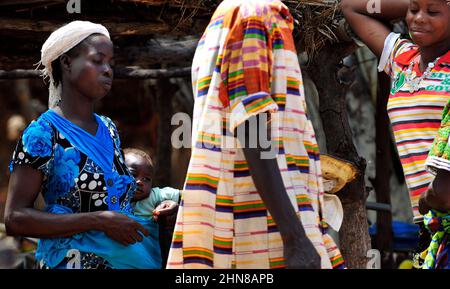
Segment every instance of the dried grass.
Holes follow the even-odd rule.
[[[295,20],[296,31],[300,34],[301,44],[300,46],[302,50],[306,51],[310,59],[314,57],[319,50],[329,43],[337,42],[338,38],[335,33],[335,32],[339,25],[339,21],[343,17],[339,12],[339,0],[285,0],[284,2],[289,8],[291,13]]]
[[[282,0],[289,8],[295,22],[295,36],[301,43],[300,48],[307,52],[310,59],[314,57],[321,48],[330,43],[337,42],[338,39],[335,32],[338,26],[338,22],[342,17],[338,10],[339,0]],[[206,13],[212,13],[217,6],[222,1],[218,0],[168,0],[169,5],[178,4],[181,10],[179,20],[176,27],[184,27],[193,21],[191,21],[199,12]]]

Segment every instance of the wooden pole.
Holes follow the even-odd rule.
[[[107,21],[102,21],[102,25],[104,25],[112,36],[142,35],[162,34],[170,32],[172,28],[164,22],[145,22],[147,23],[139,22],[114,22],[109,20]],[[12,30],[17,32],[19,31],[51,33],[68,22],[64,22],[52,20],[42,21],[44,20],[34,20],[2,17],[0,20],[0,30]]]
[[[174,37],[161,37],[148,39],[145,44],[127,43],[125,39],[115,42],[114,53],[114,58],[118,67],[124,66],[131,67],[160,67],[161,64],[179,67],[190,65],[192,61],[199,38],[195,36],[181,37],[172,36]],[[19,40],[15,39],[10,43],[6,43],[0,50],[0,70],[27,69],[33,69],[32,65],[38,61],[40,57],[39,50],[44,40],[36,39],[32,42],[29,42],[30,46],[24,47],[18,47]],[[35,47],[34,50],[29,47]]]
[[[377,203],[390,205],[390,178],[392,170],[391,163],[391,142],[389,120],[386,108],[389,95],[390,80],[385,73],[378,73],[378,87],[376,105],[376,174],[375,178],[370,180],[375,191]],[[394,264],[393,255],[393,240],[392,217],[391,211],[382,210],[378,210],[376,220],[377,232],[375,238],[375,246],[381,253],[381,262],[382,268],[388,269],[392,269]]]
[[[171,38],[153,38],[147,41],[145,45],[130,45],[124,46],[120,45],[115,50],[115,59],[116,63],[145,67],[153,65],[168,64],[183,65],[180,63],[191,63],[199,40],[199,37],[192,37],[178,38],[175,37]]]
[[[191,70],[190,66],[184,68],[162,69],[151,69],[129,68],[119,68],[114,71],[114,77],[118,79],[150,79],[180,77],[185,77],[190,76]],[[39,78],[41,74],[39,70],[28,70],[18,69],[16,70],[7,71],[3,70],[0,70],[0,79],[11,79],[34,78]]]

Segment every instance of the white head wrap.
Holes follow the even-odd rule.
[[[41,58],[40,62],[44,67],[42,74],[44,78],[48,77],[50,81],[49,90],[49,108],[56,106],[61,97],[61,83],[56,87],[52,74],[52,68],[51,63],[65,53],[74,47],[92,34],[101,34],[110,38],[109,32],[107,30],[103,25],[97,24],[87,21],[73,21],[53,32],[45,42],[42,47],[41,52]]]

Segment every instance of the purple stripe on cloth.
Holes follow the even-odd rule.
[[[259,62],[261,61],[255,60],[246,60],[248,61],[243,61],[244,66],[245,68],[254,67],[259,67],[261,63]]]

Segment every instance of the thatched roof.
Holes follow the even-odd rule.
[[[335,32],[339,25],[340,20],[343,18],[338,9],[339,0],[280,0],[288,6],[295,20],[296,36],[301,42],[300,48],[306,51],[310,57],[312,56],[325,45],[330,42],[337,41],[338,39]],[[212,13],[220,1],[216,0],[180,0],[176,1],[172,0],[160,1],[173,6],[174,2],[178,3],[183,10],[182,16],[177,27],[182,27],[187,24],[189,24],[189,20],[200,13],[207,14]],[[139,2],[144,3],[150,1],[142,0],[137,0],[133,2]]]
[[[311,58],[322,48],[329,43],[339,41],[336,32],[343,18],[343,17],[338,8],[339,2],[338,0],[286,0],[282,1],[290,8],[290,11],[296,22],[296,29],[301,35],[301,43],[300,48],[306,51]]]
[[[337,41],[338,39],[335,33],[341,19],[343,18],[338,8],[339,0],[280,0],[288,6],[295,20],[295,33],[297,37],[301,42],[300,48],[306,51],[308,55],[312,56],[325,45],[330,42]],[[192,25],[192,19],[199,16],[203,17],[206,15],[212,14],[215,9],[222,0],[158,0],[159,5],[166,5],[180,8],[180,13],[174,15],[177,20],[176,28],[183,29]],[[143,0],[133,0],[133,2],[143,4],[151,2],[155,3],[155,1]]]
[[[41,46],[50,33],[63,24],[76,19],[87,20],[103,23],[110,31],[114,42],[119,48],[119,66],[122,61],[131,65],[139,65],[141,61],[146,66],[157,63],[151,59],[151,53],[144,54],[142,48],[156,46],[148,41],[157,37],[169,37],[174,43],[180,40],[191,44],[186,50],[192,54],[194,49],[192,43],[205,28],[214,10],[221,1],[217,0],[99,0],[93,1],[81,0],[81,13],[69,14],[66,9],[67,0],[1,0],[0,5],[0,38],[5,40],[0,47],[0,69],[31,68],[32,64],[38,61]],[[334,31],[337,21],[342,18],[338,13],[337,6],[338,0],[284,0],[295,19],[296,25],[295,35],[301,40],[300,49],[305,50],[311,56],[327,43],[337,39]],[[135,57],[138,53],[143,57]],[[179,61],[175,57],[173,62]]]

